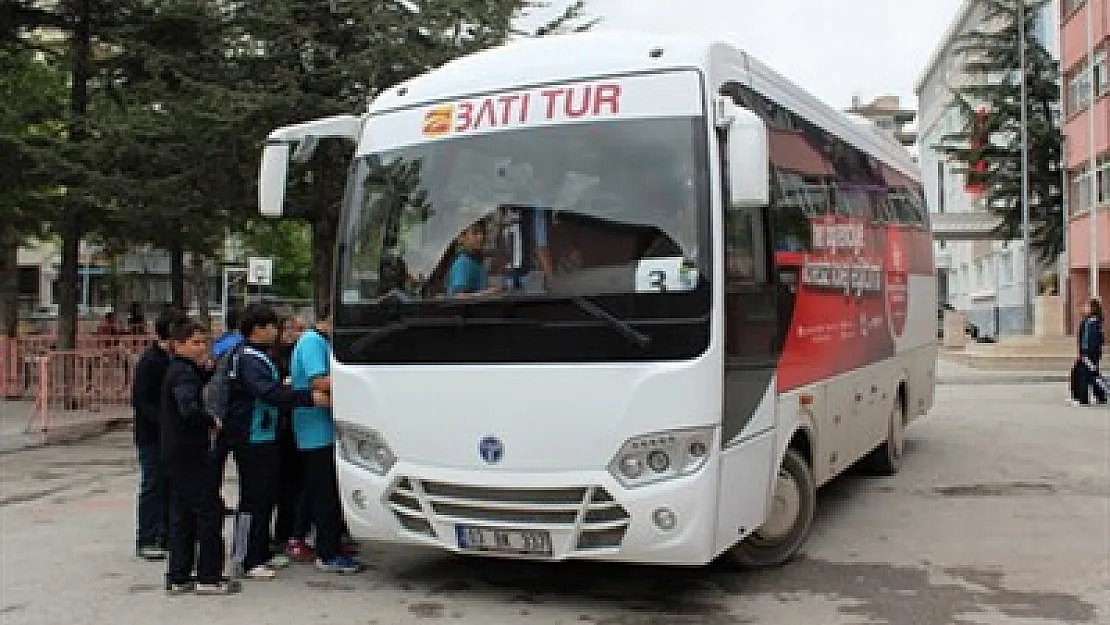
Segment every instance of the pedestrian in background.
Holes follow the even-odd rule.
[[[1072,403],[1076,405],[1089,405],[1091,393],[1098,404],[1107,404],[1107,393],[1099,369],[1099,364],[1105,339],[1103,327],[1103,311],[1099,299],[1091,299],[1088,303],[1086,313],[1077,330],[1077,340],[1079,356],[1071,372],[1071,385]]]

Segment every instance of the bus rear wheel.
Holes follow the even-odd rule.
[[[810,466],[798,451],[788,448],[778,472],[772,501],[765,523],[729,551],[730,558],[737,564],[747,567],[767,567],[780,565],[788,561],[798,552],[808,535],[816,507],[816,483]]]
[[[904,395],[901,391],[896,395],[888,423],[888,431],[886,440],[870,453],[865,462],[868,468],[873,472],[879,475],[889,476],[898,473],[903,465],[906,412]]]

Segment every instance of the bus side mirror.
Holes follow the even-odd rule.
[[[308,162],[321,138],[339,138],[358,142],[362,128],[362,117],[350,115],[340,115],[279,128],[270,133],[262,154],[258,186],[259,213],[267,217],[280,217],[283,213],[290,158],[298,162]]]
[[[748,206],[765,206],[769,204],[769,148],[768,131],[762,119],[749,110],[736,105],[729,99],[721,97],[717,102],[717,125],[726,130],[727,142],[727,171],[730,193],[730,203],[731,207]]]
[[[290,143],[268,143],[264,148],[262,158],[258,185],[259,211],[262,216],[269,217],[280,217],[283,213],[290,149]]]

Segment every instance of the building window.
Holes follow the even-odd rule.
[[[1099,204],[1103,204],[1110,203],[1110,156],[1101,158],[1100,160],[1097,172],[1098,190],[1098,200]]]
[[[1067,79],[1067,109],[1069,114],[1073,114],[1086,109],[1091,103],[1090,97],[1091,93],[1090,73],[1086,64],[1077,69],[1075,74]]]
[[[943,162],[938,162],[938,201],[937,212],[942,214],[945,212],[946,198],[946,191],[945,178],[946,174],[945,170],[945,166]]]
[[[1012,252],[1007,251],[1000,254],[998,264],[999,279],[1001,283],[1009,285],[1014,283],[1014,261]]]
[[[1093,56],[1094,61],[1093,66],[1093,81],[1097,96],[1102,96],[1110,92],[1110,74],[1108,74],[1107,59],[1107,51],[1105,48],[1095,52]]]
[[[1070,14],[1077,9],[1085,4],[1086,0],[1064,0],[1064,15],[1066,16]]]
[[[1069,197],[1069,202],[1072,214],[1087,210],[1092,206],[1091,193],[1090,170],[1086,165],[1080,169],[1075,171],[1070,174]]]
[[[975,287],[978,289],[984,289],[988,283],[987,279],[985,263],[984,259],[978,259],[975,264]]]

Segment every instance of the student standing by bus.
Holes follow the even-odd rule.
[[[202,364],[207,360],[208,336],[202,325],[190,320],[184,320],[176,325],[171,334],[174,356],[166,371],[161,397],[161,457],[164,464],[171,494],[169,538],[170,549],[165,586],[167,594],[179,594],[193,590],[199,594],[232,594],[239,590],[238,583],[223,577],[224,551],[222,536],[222,517],[217,483],[210,479],[214,457],[212,451],[216,433],[223,425],[206,412],[202,400],[202,386],[209,375]]]

